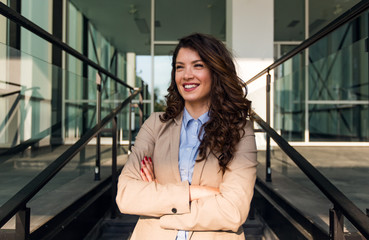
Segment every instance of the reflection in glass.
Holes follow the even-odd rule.
[[[368,125],[369,117],[368,105],[341,104],[327,105],[319,104],[321,105],[309,105],[309,119],[310,141],[328,141],[332,142],[334,141],[351,142],[349,141],[358,142],[365,142],[369,141],[369,129]]]
[[[305,126],[304,122],[305,118],[305,107],[304,103],[305,93],[305,72],[303,66],[304,60],[303,55],[298,55],[282,64],[276,71],[276,79],[274,83],[274,127],[280,131],[283,137],[290,141],[302,141],[304,137],[304,132]]]
[[[365,49],[365,42],[368,35],[368,31],[365,27],[365,18],[362,17],[346,25],[333,33],[329,36],[321,40],[312,46],[309,51],[310,54],[309,59],[309,98],[312,100],[369,100],[368,71],[368,60],[367,53]]]

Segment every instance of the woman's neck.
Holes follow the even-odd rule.
[[[205,105],[200,106],[196,106],[189,104],[185,104],[186,109],[189,114],[195,119],[197,120],[200,116],[209,111],[209,106]]]

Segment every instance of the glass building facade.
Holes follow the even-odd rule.
[[[170,81],[171,54],[179,38],[193,32],[208,33],[227,43],[227,4],[226,0],[180,1],[173,5],[171,0],[139,1],[127,1],[101,6],[100,1],[66,0],[62,1],[24,0],[0,0],[46,31],[57,37],[128,84],[143,89],[144,119],[153,111],[163,111],[165,104],[165,94]],[[3,113],[0,117],[0,148],[8,148],[30,139],[44,139],[38,144],[69,143],[74,142],[97,122],[97,103],[98,99],[96,82],[101,82],[101,105],[103,118],[121,100],[129,95],[128,89],[88,65],[0,15],[0,106]],[[279,67],[275,73],[273,107],[274,127],[290,141],[303,142],[368,142],[368,55],[365,43],[368,36],[368,13],[363,13],[358,19],[318,42],[308,49]],[[326,1],[310,0],[274,0],[274,30],[275,58],[279,58],[307,38],[317,32],[338,16],[356,4],[358,0],[345,1],[333,0]],[[132,108],[135,113],[134,124],[128,125],[128,109],[124,109],[119,123],[121,141],[127,140],[127,129],[139,127],[138,108]],[[120,16],[118,21],[108,17],[107,12],[114,16]],[[112,36],[117,32],[119,37]]]
[[[368,108],[369,103],[368,72],[368,52],[366,42],[368,38],[368,11],[356,19],[315,43],[309,48],[283,64],[275,71],[274,92],[274,127],[280,131],[283,137],[290,141],[301,142],[368,142],[369,130],[367,124],[369,115]],[[320,28],[326,25],[338,15],[350,8],[359,1],[344,2],[334,1],[321,2],[315,1],[309,1],[304,4],[295,2],[291,5],[303,13],[307,7],[310,11],[305,12],[305,18],[295,19],[291,18],[288,27],[301,29],[286,35],[275,34],[277,57],[281,56],[291,50],[294,42],[298,42],[303,40],[301,33],[308,32],[307,37],[317,33]],[[276,18],[281,14],[276,8]],[[304,20],[310,24],[303,25]]]

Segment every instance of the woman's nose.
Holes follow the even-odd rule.
[[[186,68],[184,72],[184,79],[189,79],[193,78],[193,74],[191,69],[187,68]]]

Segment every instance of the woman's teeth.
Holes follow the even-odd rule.
[[[190,85],[185,85],[184,88],[187,89],[194,88],[198,86],[194,84]]]

